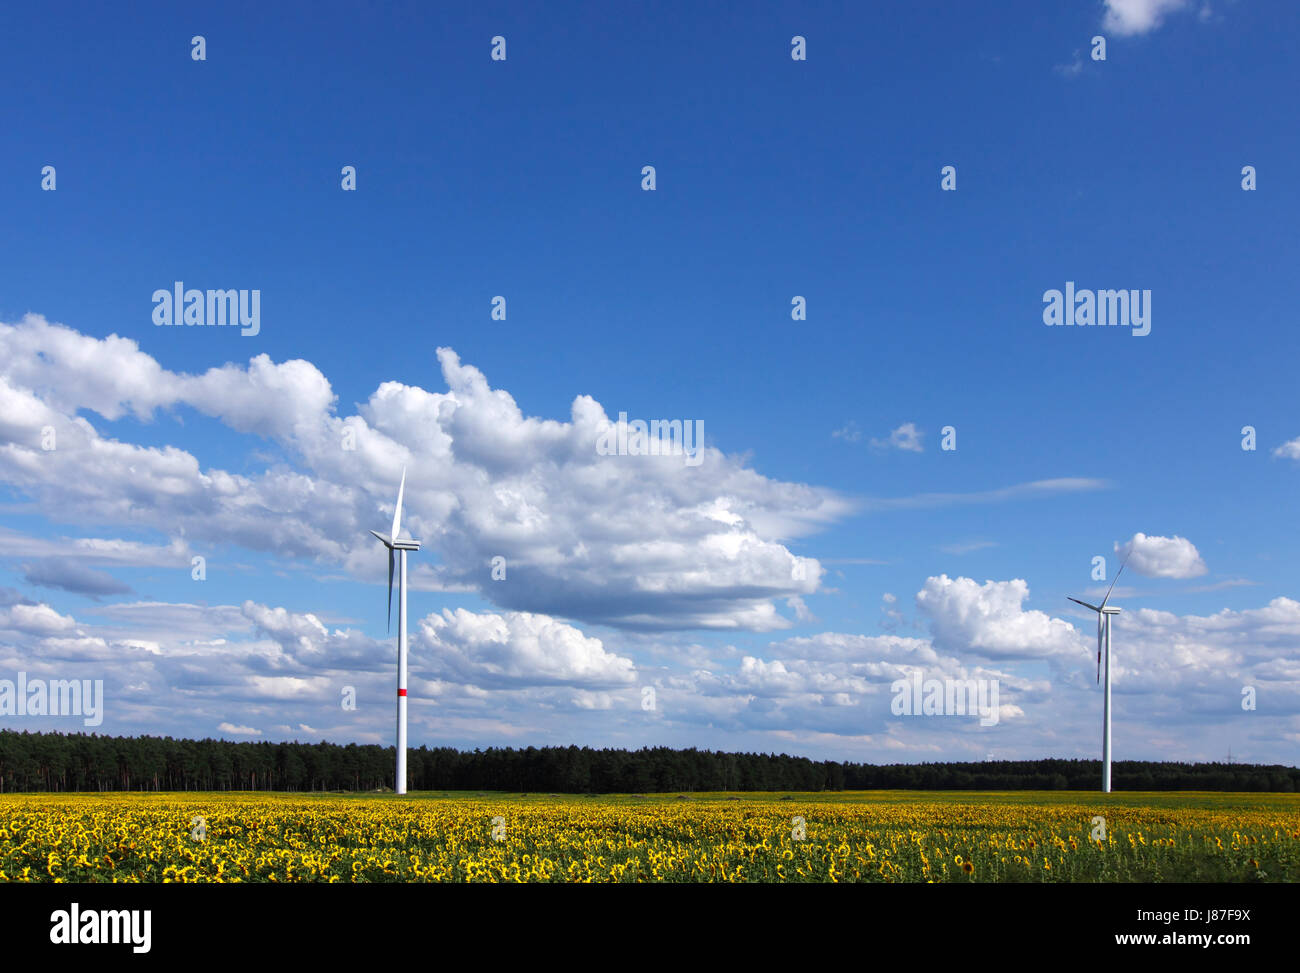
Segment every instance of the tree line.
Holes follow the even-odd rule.
[[[1056,759],[875,765],[759,753],[729,753],[695,749],[645,748],[634,751],[585,747],[495,748],[469,750],[421,747],[408,750],[408,788],[412,790],[468,790],[571,793],[635,793],[713,791],[933,790],[1096,790],[1100,779],[1100,761]],[[393,788],[395,749],[373,745],[178,739],[150,736],[128,737],[0,730],[0,791],[372,791]],[[1300,791],[1300,768],[1277,765],[1120,761],[1113,765],[1113,787],[1118,790]]]

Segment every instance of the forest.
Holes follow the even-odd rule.
[[[640,793],[711,791],[968,790],[1096,790],[1100,782],[1099,760],[1055,759],[874,765],[762,753],[728,753],[694,749],[645,748],[634,751],[571,746],[463,750],[421,747],[408,750],[408,788],[415,791],[456,790],[575,793]],[[0,791],[377,791],[393,788],[394,748],[351,744],[173,739],[153,736],[125,737],[0,730]],[[1112,764],[1115,790],[1294,791],[1300,788],[1300,768],[1277,765],[1119,761]]]

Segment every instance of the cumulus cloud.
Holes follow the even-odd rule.
[[[426,618],[420,623],[418,647],[430,653],[434,675],[479,687],[563,684],[591,689],[632,685],[637,678],[633,661],[606,651],[600,639],[588,637],[571,625],[546,616],[526,612],[476,613],[462,609],[448,610]]]
[[[395,656],[393,638],[372,639],[362,633],[325,624],[317,614],[247,601],[241,606],[172,605],[146,602],[96,607],[103,621],[76,620],[46,605],[11,598],[0,610],[0,671],[26,671],[31,678],[103,678],[107,702],[103,732],[207,736],[214,725],[233,735],[268,726],[279,736],[390,744]],[[415,622],[411,638],[409,677],[413,745],[424,740],[497,741],[517,735],[531,739],[551,720],[556,733],[570,733],[586,719],[598,720],[603,712],[642,713],[634,661],[570,624],[549,617],[516,613],[450,611]],[[339,706],[347,691],[357,704],[350,710]]]
[[[19,602],[0,610],[0,632],[7,631],[38,637],[69,634],[76,631],[76,621],[70,616],[61,614],[47,604],[41,603]]]
[[[916,597],[917,608],[928,618],[936,647],[944,651],[976,653],[992,659],[1081,658],[1087,646],[1080,633],[1069,623],[1037,610],[1024,610],[1023,604],[1029,594],[1028,584],[1021,578],[1003,582],[990,580],[981,585],[972,579],[963,577],[950,579],[946,574],[929,578]]]
[[[492,388],[485,376],[446,347],[437,351],[446,393],[385,381],[353,415],[341,416],[329,381],[307,361],[272,362],[266,355],[194,375],[168,371],[127,338],[93,338],[31,314],[15,325],[0,324],[0,477],[46,513],[74,520],[161,531],[170,536],[169,558],[197,540],[337,564],[360,576],[375,577],[377,563],[367,531],[391,518],[394,488],[403,465],[407,466],[407,526],[437,557],[414,568],[413,587],[474,591],[510,610],[557,615],[628,628],[780,629],[792,624],[776,604],[817,591],[823,569],[814,559],[793,556],[784,543],[835,523],[855,507],[831,490],[768,479],[716,448],[701,446],[699,466],[687,466],[680,456],[601,455],[595,444],[616,425],[591,397],[578,394],[565,421],[526,416],[507,391]],[[204,466],[199,456],[177,446],[136,444],[108,436],[89,417],[150,421],[179,406],[193,408],[235,431],[272,440],[297,464],[244,475]],[[510,583],[490,583],[490,563],[505,557]],[[58,448],[41,449],[45,431],[53,430]],[[355,449],[339,448],[346,436]]]
[[[391,642],[379,642],[361,632],[353,630],[329,630],[313,613],[293,613],[282,607],[273,608],[247,600],[241,608],[243,616],[251,622],[255,631],[270,638],[280,648],[280,654],[268,662],[274,669],[295,668],[307,671],[342,669],[357,671],[373,671],[392,663]]]
[[[1139,532],[1122,545],[1117,542],[1114,546],[1116,552],[1127,558],[1127,565],[1139,574],[1155,578],[1192,578],[1206,574],[1208,569],[1196,548],[1188,539],[1178,537],[1149,536]]]
[[[1103,23],[1105,29],[1120,35],[1133,35],[1146,33],[1160,27],[1168,14],[1188,9],[1191,5],[1190,0],[1105,0],[1105,13]]]
[[[1300,602],[1279,596],[1261,608],[1236,611],[1226,609],[1209,616],[1183,615],[1143,607],[1116,616],[1112,668],[1117,693],[1146,696],[1150,717],[1157,723],[1241,719],[1242,687],[1254,687],[1276,716],[1300,713]]]

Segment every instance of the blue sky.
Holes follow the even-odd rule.
[[[1300,8],[1262,0],[1085,0],[1058,4],[557,4],[51,7],[11,12],[0,50],[5,78],[0,195],[7,223],[0,283],[0,671],[106,680],[105,731],[390,742],[393,651],[384,629],[384,555],[365,530],[385,528],[404,464],[411,524],[427,545],[412,561],[412,743],[658,745],[773,750],[865,761],[1095,755],[1101,702],[1093,678],[1093,623],[1064,599],[1098,591],[1091,559],[1135,554],[1116,590],[1116,757],[1293,761],[1300,735],[1300,609],[1293,506],[1300,470],[1291,289],[1297,262],[1293,39]],[[889,711],[891,680],[915,667],[942,678],[999,679],[1004,712],[995,727],[962,718],[900,719]],[[260,290],[260,331],[154,326],[152,294],[173,286]],[[1152,329],[1045,327],[1042,294],[1066,285],[1151,291]],[[704,461],[596,455],[594,436],[618,416],[702,421]],[[0,716],[3,725],[74,729],[78,721]],[[343,685],[358,687],[358,710],[338,706]],[[342,166],[357,167],[357,191],[340,189]],[[510,564],[504,583],[487,576],[495,555]],[[1242,711],[1241,687],[1257,688],[1258,709]],[[957,167],[957,191],[940,190],[945,165]],[[807,60],[791,60],[792,36],[806,37]],[[506,37],[506,60],[490,59],[492,36]],[[191,59],[191,36],[205,37],[206,61]]]

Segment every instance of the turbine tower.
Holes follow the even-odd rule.
[[[1095,606],[1072,597],[1067,599],[1097,612],[1098,618],[1098,683],[1101,679],[1103,647],[1105,658],[1105,682],[1103,712],[1102,772],[1102,793],[1111,793],[1111,668],[1110,664],[1111,632],[1111,617],[1121,612],[1120,608],[1107,606],[1107,603],[1115,585],[1127,562],[1127,557],[1116,574],[1100,606]]]
[[[420,547],[419,541],[399,538],[405,476],[405,467],[402,474],[390,535],[385,535],[375,531],[369,531],[388,548],[388,624],[391,632],[391,621],[394,565],[396,560],[399,578],[398,623],[398,662],[395,793],[401,795],[406,793],[407,735],[407,580],[406,555],[408,551],[417,551]]]

